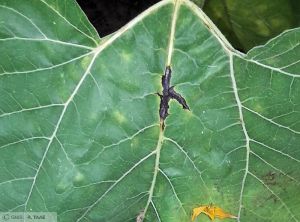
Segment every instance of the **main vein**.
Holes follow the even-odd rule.
[[[174,9],[172,20],[170,36],[169,40],[168,51],[167,58],[167,62],[166,66],[171,66],[171,61],[174,48],[175,28],[176,30],[176,19],[177,21],[179,7],[181,2],[180,1],[182,0],[175,0],[175,4]]]
[[[154,170],[153,178],[151,184],[149,192],[149,196],[144,210],[144,215],[145,215],[152,200],[156,183],[157,179],[157,175],[159,171],[160,157],[161,150],[164,139],[164,131],[163,122],[161,119],[160,126],[160,132],[157,144],[155,151],[156,156]],[[179,8],[181,3],[181,0],[174,0],[174,8],[173,12],[171,28],[169,40],[168,49],[167,59],[166,66],[170,66],[171,65],[172,55],[174,47],[174,40],[175,36],[176,22],[178,15]]]
[[[146,206],[144,210],[144,214],[146,214],[147,211],[150,204],[151,203],[154,192],[154,190],[156,183],[157,175],[159,171],[160,158],[160,154],[162,146],[164,139],[164,131],[162,128],[162,122],[161,124],[160,131],[158,140],[156,148],[154,152],[155,152],[156,156],[154,169],[154,173],[150,188],[149,193],[148,202],[147,200]]]

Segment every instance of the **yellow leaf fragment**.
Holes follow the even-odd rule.
[[[216,218],[224,219],[227,218],[237,218],[237,217],[223,211],[223,209],[217,206],[213,206],[212,204],[208,205],[204,205],[193,209],[192,220],[193,221],[195,220],[197,216],[198,216],[202,213],[206,214],[212,221]]]

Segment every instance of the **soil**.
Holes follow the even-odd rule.
[[[112,33],[120,28],[139,14],[160,0],[76,0],[86,14],[90,21],[94,26],[97,30],[100,36],[103,37],[107,35]]]

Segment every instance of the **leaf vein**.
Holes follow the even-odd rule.
[[[243,108],[256,115],[269,122],[281,128],[287,129],[288,130],[296,134],[300,134],[300,132],[292,129],[289,127],[283,125],[276,122],[271,119],[270,119],[255,111],[243,105],[242,106]]]
[[[92,54],[92,52],[91,52],[84,54],[69,60],[55,65],[43,68],[41,68],[30,70],[22,71],[6,72],[0,73],[0,77],[2,76],[9,75],[24,74],[28,74],[37,72],[41,71],[50,70],[73,62],[84,57]]]
[[[177,193],[171,181],[167,175],[162,171],[164,170],[159,169],[159,171],[166,179],[171,187],[172,191],[175,196],[175,198],[178,202],[180,205],[180,207],[183,211],[186,216],[188,216],[188,215],[184,208],[183,209],[183,205],[177,194]]]
[[[24,41],[34,41],[41,42],[43,41],[48,42],[52,42],[58,44],[70,46],[81,48],[87,49],[91,51],[91,50],[95,49],[94,48],[79,44],[67,42],[58,40],[52,39],[45,37],[47,38],[33,38],[15,37],[10,37],[8,38],[4,38],[0,39],[1,42],[17,40]]]
[[[73,24],[68,20],[58,11],[52,6],[48,4],[48,3],[43,0],[39,0],[43,3],[49,8],[53,11],[60,17],[69,25],[79,32],[86,36],[88,38],[92,40],[95,44],[95,45],[99,45],[98,44],[97,40],[92,37],[83,31]]]
[[[10,7],[4,6],[5,5],[0,5],[0,7],[4,8],[8,10],[10,10],[24,18],[32,24],[44,38],[48,38],[46,36],[36,24],[29,18],[17,10]]]
[[[12,115],[25,112],[29,111],[33,111],[43,109],[54,107],[59,107],[64,105],[62,104],[48,104],[50,105],[46,105],[35,107],[29,108],[25,108],[15,111],[7,113],[4,113],[0,115],[0,119],[1,118]]]

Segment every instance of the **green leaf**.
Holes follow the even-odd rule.
[[[1,0],[0,11],[0,127],[0,211],[42,211],[57,212],[59,221],[134,221],[145,213],[145,221],[190,221],[192,209],[200,205],[213,204],[238,217],[240,222],[265,221],[279,222],[300,220],[299,183],[300,151],[299,54],[300,29],[287,31],[263,46],[255,48],[245,55],[235,51],[210,20],[196,5],[186,0],[163,0],[147,10],[118,31],[101,41],[74,1],[33,1]],[[156,93],[162,91],[161,78],[167,65],[171,65],[172,73],[171,83],[186,100],[191,110],[183,110],[177,102],[172,100],[164,131],[160,126],[159,110],[160,98]],[[200,215],[197,221],[210,221],[205,215]],[[77,16],[66,13],[65,9],[77,11]]]
[[[286,29],[297,27],[300,25],[299,14],[300,14],[299,1],[295,0],[242,0],[244,1],[236,0],[227,0],[223,1],[215,0],[205,1],[203,9],[207,14],[220,29],[233,45],[235,47],[246,52],[255,46],[265,43],[269,39],[274,37]]]

